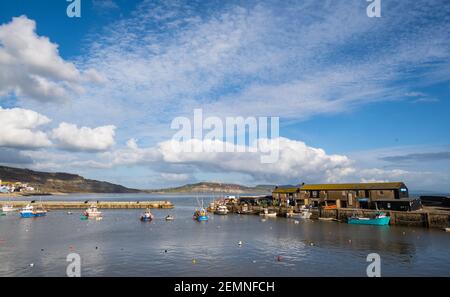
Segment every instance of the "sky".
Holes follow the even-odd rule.
[[[411,190],[450,192],[450,2],[445,0],[381,0],[381,17],[368,17],[366,10],[370,2],[359,0],[236,1],[196,0],[81,0],[81,17],[69,18],[65,10],[70,3],[64,0],[19,0],[0,2],[0,164],[37,170],[76,173],[89,178],[108,181],[135,188],[158,188],[202,181],[230,182],[251,185],[344,182],[404,181]],[[204,117],[216,117],[225,121],[226,117],[279,117],[278,162],[261,163],[261,152],[178,152],[169,144],[176,132],[170,125],[178,116],[193,119],[195,109],[202,109]],[[210,145],[205,139],[196,139],[203,145]]]

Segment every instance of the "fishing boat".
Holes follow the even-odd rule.
[[[195,210],[193,217],[194,220],[201,221],[208,221],[208,216],[207,212],[203,206],[203,199],[201,203],[200,204],[198,199],[197,197],[197,202],[200,207],[200,208]]]
[[[145,209],[147,210],[141,215],[140,220],[143,221],[152,221],[154,218],[154,216],[149,209]]]
[[[171,215],[167,215],[165,218],[166,221],[173,221],[175,218]]]
[[[224,205],[219,205],[216,209],[214,213],[218,215],[227,215],[228,213],[228,208]]]
[[[266,208],[258,215],[268,217],[276,217],[277,215],[278,214],[274,211],[270,211]]]
[[[35,210],[33,206],[29,204],[28,203],[20,212],[20,216],[23,218],[29,218],[46,216],[47,212],[46,210],[41,207],[42,208],[38,209]]]
[[[100,217],[102,216],[102,212],[99,211],[96,205],[93,204],[87,209],[86,210],[83,214],[84,216],[89,217]]]
[[[28,203],[25,207],[24,206],[20,212],[20,216],[23,218],[29,218],[34,217],[33,214],[34,207],[29,204]]]
[[[382,212],[379,212],[375,214],[375,216],[370,218],[368,217],[353,216],[348,218],[348,224],[352,224],[373,225],[389,225],[390,217],[386,215],[386,214]]]
[[[200,209],[195,211],[193,217],[194,220],[201,221],[208,221],[208,216],[206,210],[203,208]]]

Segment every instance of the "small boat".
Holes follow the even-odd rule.
[[[300,212],[297,213],[291,212],[286,213],[286,217],[288,218],[305,219],[310,219],[310,218],[312,215],[312,213],[310,209],[303,206],[300,211]]]
[[[199,221],[208,221],[209,218],[208,217],[206,210],[203,208],[199,209],[201,210],[197,210],[194,212],[193,219]]]
[[[277,213],[273,211],[269,211],[266,207],[259,215],[261,216],[270,217],[276,217],[277,215]]]
[[[89,217],[100,217],[102,216],[102,212],[100,212],[97,208],[97,206],[93,204],[83,213],[84,216]]]
[[[6,213],[9,212],[13,212],[17,210],[17,208],[15,208],[11,205],[4,205],[2,208],[2,212]]]
[[[450,228],[446,228],[444,229],[446,232],[450,232]]]
[[[305,212],[293,213],[288,213],[285,215],[289,218],[300,219],[310,219],[310,218],[312,214],[310,211],[303,211]]]
[[[173,216],[169,215],[168,214],[165,218],[166,221],[173,221],[175,218]]]
[[[197,202],[200,207],[200,209],[196,209],[193,216],[193,219],[199,221],[208,221],[209,218],[208,217],[207,212],[203,206],[203,200],[201,201],[201,205],[197,196]]]
[[[322,221],[335,221],[336,219],[335,218],[325,217],[319,217],[318,219]]]
[[[371,218],[354,216],[348,218],[348,224],[353,224],[372,225],[389,225],[390,217],[386,215],[386,214],[382,212],[378,212],[375,216]]]
[[[217,209],[216,208],[215,202],[211,202],[208,207],[207,210],[209,212],[213,212]]]
[[[216,209],[214,213],[218,215],[227,215],[228,213],[228,208],[224,205],[219,205]]]
[[[143,221],[152,221],[154,218],[154,216],[149,209],[145,209],[147,210],[141,215],[140,220]]]
[[[29,204],[28,203],[20,212],[20,216],[23,218],[29,218],[46,216],[47,212],[47,211],[42,208],[35,210],[33,206]]]

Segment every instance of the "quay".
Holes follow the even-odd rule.
[[[169,201],[41,201],[37,202],[37,200],[35,204],[41,205],[45,208],[49,210],[55,209],[83,209],[88,208],[91,204],[95,203],[99,209],[144,209],[148,208],[171,209],[175,206]],[[0,201],[0,205],[3,206],[7,204],[12,206],[16,208],[21,208],[25,206],[31,202],[29,201]]]
[[[450,226],[450,210],[438,210],[431,208],[422,208],[424,209],[413,211],[403,211],[383,210],[387,215],[391,217],[390,225],[433,228],[446,229]],[[347,222],[348,218],[354,215],[363,216],[370,216],[380,211],[378,210],[349,208],[329,209],[317,208],[311,210],[312,214],[311,219],[331,219],[338,222]],[[286,214],[294,210],[292,207],[268,206],[257,206],[247,205],[246,208],[245,214],[254,215],[258,215],[266,208],[271,212],[276,212],[278,217],[286,218]],[[241,205],[231,205],[230,209],[232,213],[236,213],[243,214]]]

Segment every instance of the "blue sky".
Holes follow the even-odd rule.
[[[449,96],[450,86],[450,3],[446,1],[404,1],[382,0],[382,18],[369,18],[366,14],[367,1],[167,1],[81,0],[82,18],[68,18],[66,14],[67,1],[59,0],[0,2],[0,102],[1,124],[9,130],[0,137],[0,164],[44,170],[76,172],[88,177],[120,183],[131,187],[154,188],[204,180],[247,183],[274,183],[372,181],[403,180],[414,190],[450,191],[450,138]],[[266,165],[256,162],[254,156],[230,154],[175,156],[164,145],[174,134],[169,123],[177,116],[192,117],[194,108],[202,108],[208,116],[280,116],[281,160],[275,164]]]

